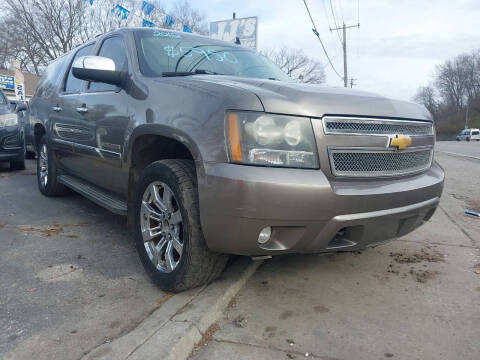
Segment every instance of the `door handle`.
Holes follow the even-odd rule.
[[[86,107],[78,107],[76,108],[77,112],[78,112],[82,114],[84,114],[88,112],[88,108]]]
[[[52,106],[52,110],[56,112],[58,112],[62,111],[62,108],[58,106],[54,106],[53,108]]]

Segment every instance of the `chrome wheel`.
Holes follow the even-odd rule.
[[[40,151],[39,160],[39,170],[40,182],[43,187],[45,189],[48,183],[48,153],[46,144],[42,144]]]
[[[162,182],[153,182],[148,186],[143,195],[140,213],[140,220],[141,230],[145,248],[151,262],[159,271],[168,273],[174,270],[180,262],[183,251],[184,244],[183,221],[178,202],[169,186]]]

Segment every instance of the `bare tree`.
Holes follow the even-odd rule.
[[[0,6],[0,30],[3,36],[0,40],[0,67],[8,67],[14,58],[19,61],[23,70],[39,74],[50,61],[90,39],[96,36],[121,27],[141,26],[143,18],[153,23],[158,27],[164,27],[165,12],[159,0],[148,0],[156,9],[149,15],[142,13],[142,0],[121,0],[121,5],[130,11],[128,17],[123,18],[111,11],[120,2],[116,0],[95,0],[91,6],[90,1],[80,0],[4,0]],[[207,33],[207,27],[204,15],[197,10],[191,7],[188,1],[183,0],[175,4],[171,13],[166,12],[177,18],[178,22],[186,24],[195,32]]]
[[[3,15],[0,27],[7,36],[8,43],[3,51],[9,53],[9,57],[18,59],[24,69],[39,72],[39,67],[49,62],[87,39],[77,30],[81,29],[85,3],[83,0],[5,0],[3,7]]]
[[[207,23],[205,15],[197,9],[193,8],[187,0],[181,0],[176,3],[171,12],[171,15],[177,19],[177,20],[186,25],[194,32],[205,35],[209,32]]]
[[[467,54],[461,54],[437,67],[433,80],[432,85],[419,88],[413,99],[415,101],[424,105],[433,115],[437,123],[437,133],[454,134],[464,126],[468,108],[468,117],[470,126],[480,127],[480,49]]]
[[[283,46],[280,50],[266,50],[262,51],[262,54],[274,62],[286,73],[295,80],[300,82],[316,84],[324,83],[326,79],[324,69],[321,63],[305,55],[302,50],[296,49],[290,49]]]
[[[435,93],[435,89],[431,86],[423,86],[419,88],[414,96],[413,100],[418,103],[425,106],[432,114],[436,113],[438,108],[438,104]]]

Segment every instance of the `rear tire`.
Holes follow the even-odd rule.
[[[43,195],[51,197],[52,196],[61,196],[69,193],[69,190],[62,184],[57,181],[57,169],[54,155],[49,146],[46,135],[43,135],[38,145],[37,168],[37,181],[39,190]]]
[[[192,161],[180,159],[156,161],[148,166],[142,173],[136,187],[134,217],[134,233],[137,249],[144,268],[155,284],[165,291],[178,292],[206,284],[219,276],[223,270],[228,259],[227,255],[215,253],[208,249],[201,229],[195,168]]]

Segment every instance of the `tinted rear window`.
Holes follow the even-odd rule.
[[[68,56],[63,56],[52,62],[47,68],[41,78],[37,87],[36,94],[37,97],[49,97],[54,94],[55,90],[58,86],[62,80],[68,63]]]
[[[472,131],[472,135],[479,135],[480,133],[479,131]]]

